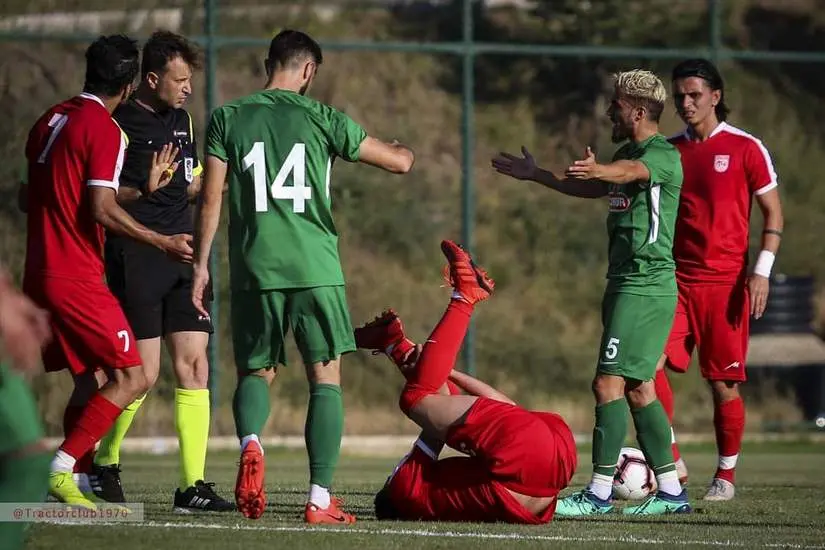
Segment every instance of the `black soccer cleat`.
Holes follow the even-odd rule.
[[[216,483],[197,480],[194,486],[191,486],[182,492],[177,488],[174,498],[174,511],[181,513],[192,513],[202,511],[223,512],[227,512],[236,510],[235,504],[224,499],[215,493],[213,489]]]
[[[93,464],[91,472],[89,475],[89,483],[95,495],[101,499],[111,503],[126,503],[123,491],[120,477],[121,469],[119,464],[106,465],[104,466]]]

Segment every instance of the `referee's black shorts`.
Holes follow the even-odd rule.
[[[106,274],[109,287],[120,303],[135,336],[139,340],[164,336],[178,332],[213,332],[211,321],[205,318],[195,309],[191,299],[192,266],[175,261],[159,249],[128,238],[110,237],[106,239],[105,252]],[[209,285],[205,302],[212,303],[212,290]]]

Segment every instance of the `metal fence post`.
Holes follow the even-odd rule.
[[[219,319],[221,293],[220,292],[219,263],[216,259],[217,255],[216,248],[213,244],[209,262],[209,268],[213,291],[213,301],[211,313],[214,331],[209,340],[208,352],[209,374],[208,384],[211,410],[216,410],[218,403],[219,355],[220,326]],[[206,61],[205,80],[205,99],[206,129],[208,125],[211,113],[215,106],[217,86],[216,78],[217,70],[217,49],[215,40],[217,15],[217,0],[204,0],[205,14],[205,21],[204,25]]]
[[[475,57],[473,27],[473,0],[463,0],[462,21],[462,41],[463,45],[462,66],[462,115],[461,119],[462,139],[462,217],[461,238],[463,247],[470,253],[473,249],[474,195],[473,181],[474,143],[474,67]],[[464,343],[463,355],[465,371],[471,374],[475,374],[474,326],[471,320]]]
[[[715,64],[719,63],[720,51],[723,47],[722,40],[722,20],[721,0],[708,0],[709,4],[708,8],[710,21],[709,29],[710,27],[709,44],[711,61]]]

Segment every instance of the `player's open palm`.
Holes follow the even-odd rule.
[[[522,156],[521,157],[504,152],[500,152],[491,162],[493,168],[499,173],[521,180],[530,180],[534,178],[537,169],[535,160],[528,150],[522,146],[521,149]]]
[[[193,275],[191,296],[193,304],[197,311],[203,316],[208,319],[210,315],[205,305],[205,300],[204,298],[210,277],[207,267],[195,265],[193,269]]]
[[[751,314],[755,319],[759,319],[764,313],[766,309],[769,292],[769,282],[768,278],[754,274],[749,277],[747,283],[750,299],[750,304]]]
[[[574,179],[590,179],[596,176],[595,172],[597,165],[595,155],[589,146],[586,149],[584,158],[576,161],[566,169],[565,174],[566,177]]]
[[[168,255],[178,261],[186,263],[191,263],[193,260],[193,249],[191,245],[193,238],[191,234],[175,234],[167,237],[165,251]]]
[[[153,152],[152,162],[147,187],[149,193],[153,192],[169,183],[178,167],[179,161],[175,161],[180,149],[169,142],[162,147],[160,151]]]

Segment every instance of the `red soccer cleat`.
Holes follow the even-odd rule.
[[[257,519],[263,515],[266,504],[266,497],[264,489],[264,473],[265,473],[263,452],[259,444],[254,441],[250,441],[242,452],[236,481],[235,496],[237,508],[246,518]]]
[[[469,254],[457,244],[449,240],[444,240],[441,244],[442,251],[450,264],[443,269],[444,277],[448,284],[467,302],[471,305],[486,300],[493,292],[496,283],[487,275],[485,270],[475,265]]]
[[[404,367],[411,352],[415,347],[414,343],[405,336],[402,323],[396,312],[390,309],[385,311],[373,320],[354,330],[356,345],[359,349],[370,349],[375,354],[383,352],[388,355],[399,368]],[[387,353],[387,349],[393,348]]]
[[[309,524],[348,525],[356,523],[356,517],[343,511],[339,508],[343,505],[343,501],[337,497],[332,497],[328,508],[322,509],[311,503],[307,503],[305,509],[305,522]]]

